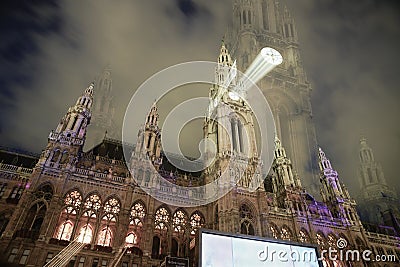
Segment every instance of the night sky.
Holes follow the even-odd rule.
[[[121,1],[1,1],[0,15],[0,145],[36,152],[40,152],[46,145],[48,133],[55,128],[67,109],[108,63],[112,67],[113,88],[117,103],[116,122],[120,127],[128,100],[139,85],[153,74],[170,65],[193,60],[206,60],[215,61],[219,51],[220,41],[231,19],[232,5],[231,0]],[[302,60],[313,88],[313,113],[319,142],[353,195],[359,190],[357,178],[359,139],[366,136],[375,153],[375,158],[382,164],[386,178],[391,186],[399,191],[397,171],[400,143],[399,117],[400,112],[399,95],[400,74],[399,70],[400,4],[395,0],[301,0],[288,2],[289,8],[296,19],[302,52]]]

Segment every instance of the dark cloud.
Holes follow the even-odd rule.
[[[194,60],[216,60],[221,39],[231,19],[232,5],[231,0],[211,1],[193,0],[157,1],[70,1],[23,1],[23,6],[15,6],[18,1],[3,3],[0,19],[0,32],[2,41],[0,45],[0,127],[1,143],[8,146],[19,147],[37,152],[45,147],[47,136],[87,84],[94,79],[105,65],[110,63],[112,68],[113,86],[117,104],[116,125],[121,125],[124,111],[130,97],[136,88],[151,75],[164,68],[177,63]],[[376,154],[376,159],[382,163],[387,179],[392,186],[397,186],[397,155],[400,145],[400,134],[398,122],[400,77],[398,69],[400,32],[399,27],[400,10],[398,1],[372,0],[346,1],[342,0],[305,0],[287,2],[297,21],[303,59],[308,76],[313,85],[313,108],[319,142],[352,192],[357,193],[358,141],[362,135],[367,137]],[[164,100],[163,109],[168,111],[168,103]]]
[[[400,53],[397,47],[400,40],[400,31],[398,27],[400,20],[400,7],[397,1],[374,1],[370,0],[356,1],[310,1],[292,1],[288,4],[292,9],[296,18],[303,52],[303,60],[314,89],[313,96],[314,115],[319,143],[330,157],[339,173],[354,195],[358,193],[358,182],[357,177],[359,140],[362,136],[368,138],[370,146],[374,149],[376,159],[382,163],[386,177],[390,185],[398,186],[396,175],[396,159],[400,146],[399,126],[396,122],[400,113],[398,87],[400,80],[397,62],[400,57]]]

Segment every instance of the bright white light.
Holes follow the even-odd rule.
[[[251,83],[256,83],[268,73],[277,66],[283,62],[283,57],[278,51],[274,49],[269,47],[264,47],[260,52],[255,59],[251,64],[244,74],[245,74],[240,84],[244,84],[242,90],[245,91],[253,84]]]
[[[276,50],[269,47],[266,47],[261,50],[261,54],[266,61],[274,65],[279,65],[283,62],[283,58],[281,54]]]
[[[228,95],[232,100],[237,101],[239,100],[239,95],[237,93],[233,92],[229,92]]]

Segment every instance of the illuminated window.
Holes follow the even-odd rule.
[[[175,212],[173,216],[173,228],[175,232],[183,233],[184,232],[187,221],[187,217],[185,213],[181,210],[179,210]]]
[[[60,225],[59,228],[56,238],[60,240],[66,240],[70,242],[73,229],[73,224],[71,221],[67,221]]]
[[[155,214],[155,229],[166,230],[167,228],[167,226],[170,220],[170,214],[166,208],[162,207],[158,209]]]
[[[337,247],[336,246],[336,237],[332,234],[328,234],[327,239],[328,245],[333,248]]]
[[[126,236],[126,240],[125,241],[127,246],[134,246],[132,245],[137,244],[137,237],[135,233],[132,232],[130,233]]]
[[[322,233],[317,233],[316,236],[317,244],[321,246],[324,246],[325,244],[325,238]]]
[[[299,233],[299,241],[303,243],[310,243],[310,239],[306,231],[304,230],[300,230]]]
[[[111,230],[107,227],[100,231],[97,244],[103,246],[111,246],[112,234]]]
[[[90,244],[92,239],[93,234],[92,227],[90,225],[86,225],[82,227],[81,228],[79,232],[78,242],[84,243],[86,244]]]
[[[139,202],[133,204],[130,214],[130,223],[131,225],[142,226],[142,221],[144,218],[146,214],[145,208],[143,204]]]
[[[278,230],[277,230],[276,226],[272,225],[270,227],[270,231],[273,238],[277,239],[279,238],[278,234]]]
[[[120,210],[120,205],[119,201],[115,198],[108,199],[104,206],[104,211],[107,213],[118,214]]]
[[[86,200],[84,204],[84,207],[87,209],[92,209],[96,211],[98,211],[99,210],[101,206],[101,202],[100,197],[96,194],[89,196]]]
[[[197,211],[193,213],[190,218],[190,223],[191,229],[190,234],[194,235],[196,233],[197,229],[203,226],[205,222],[204,216],[199,212]]]
[[[82,203],[82,197],[80,193],[76,190],[75,190],[66,195],[66,196],[64,200],[64,204],[67,206],[72,206],[78,208],[79,208]]]
[[[286,240],[290,240],[292,239],[292,235],[290,229],[288,228],[289,227],[283,226],[281,230],[281,239]]]

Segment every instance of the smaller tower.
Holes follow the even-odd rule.
[[[272,167],[275,172],[277,176],[277,183],[278,187],[284,187],[282,188],[291,187],[301,187],[301,183],[299,178],[294,174],[292,165],[291,160],[287,157],[285,149],[282,145],[281,142],[277,136],[275,136],[275,148],[274,157],[275,155],[274,161]]]
[[[400,218],[398,197],[394,191],[388,187],[381,165],[375,161],[374,152],[368,144],[366,139],[362,138],[360,141],[360,149],[359,153],[360,163],[358,174],[360,189],[360,195],[358,196],[359,202],[359,209],[362,219],[371,223],[385,223],[381,215],[388,212],[392,213],[395,217]]]
[[[146,118],[145,124],[139,131],[138,135],[138,139],[135,151],[136,156],[141,156],[148,157],[153,163],[156,168],[160,166],[162,162],[161,155],[161,130],[158,125],[159,121],[159,117],[158,110],[156,103],[154,103],[151,108]]]
[[[86,139],[87,127],[89,125],[91,117],[91,109],[93,101],[93,93],[94,83],[91,83],[85,90],[75,103],[75,105],[69,108],[67,113],[61,120],[56,129],[49,134],[48,143],[47,147],[43,152],[38,162],[38,166],[44,166],[54,168],[59,168],[64,167],[67,169],[71,168],[76,162],[82,151]]]
[[[287,157],[285,149],[282,144],[279,138],[275,135],[275,143],[274,160],[272,166],[272,170],[271,174],[267,177],[265,182],[272,184],[272,191],[276,197],[275,202],[278,207],[287,209],[289,211],[301,210],[305,210],[303,203],[300,201],[303,190],[301,183],[299,178],[294,171],[292,165],[291,160]]]
[[[321,190],[320,190],[323,202],[325,203],[330,210],[333,216],[338,219],[341,219],[343,223],[348,224],[360,224],[360,222],[356,212],[356,205],[355,201],[351,198],[347,189],[340,181],[337,172],[333,168],[330,161],[326,156],[322,149],[320,147],[318,154],[319,160],[320,176]]]

